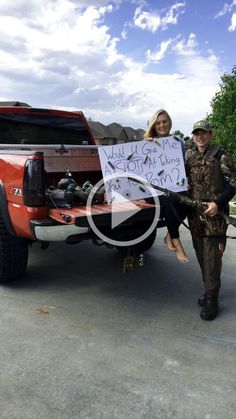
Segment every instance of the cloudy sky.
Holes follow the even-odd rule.
[[[219,87],[221,74],[230,73],[235,62],[236,38],[236,0],[229,0],[228,4],[220,0],[86,0],[0,0],[0,81],[1,85],[0,100],[17,100],[26,102],[35,107],[50,107],[74,110],[82,110],[86,116],[105,124],[116,122],[136,128],[146,128],[147,121],[158,108],[166,108],[172,117],[174,129],[180,129],[185,135],[189,135],[193,122],[205,116],[210,110],[210,102]]]

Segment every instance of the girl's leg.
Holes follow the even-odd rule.
[[[165,237],[164,241],[167,246],[169,250],[174,250],[177,258],[182,264],[188,262],[188,257],[185,252],[182,244],[179,237],[179,229],[181,222],[181,220],[185,218],[186,214],[186,209],[182,204],[174,203],[175,211],[179,214],[179,219],[176,217],[171,205],[167,205],[165,209],[165,214],[166,222],[168,230],[168,234]]]
[[[170,235],[168,231],[164,239],[164,242],[169,250],[171,251],[175,251],[176,250]]]
[[[179,238],[172,238],[172,243],[174,244],[175,248],[175,253],[177,258],[179,262],[183,263],[187,263],[189,260],[187,255],[186,254],[182,244]]]

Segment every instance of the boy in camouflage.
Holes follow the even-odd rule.
[[[190,197],[195,200],[200,200],[206,207],[205,211],[201,214],[197,213],[194,209],[190,210],[188,215],[189,223],[193,244],[201,271],[205,290],[204,295],[197,301],[202,308],[200,315],[203,320],[214,320],[218,313],[218,298],[221,282],[222,258],[226,243],[226,235],[227,225],[225,219],[220,215],[219,211],[229,212],[229,208],[228,204],[236,192],[236,167],[231,155],[220,145],[212,143],[212,128],[207,120],[202,120],[195,123],[192,131],[195,148],[187,150],[186,166],[190,189],[189,190]]]

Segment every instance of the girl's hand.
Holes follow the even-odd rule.
[[[145,139],[148,141],[151,142],[155,139],[153,137],[149,137]]]

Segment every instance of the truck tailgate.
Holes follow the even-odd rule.
[[[111,220],[113,215],[119,212],[119,216],[123,213],[127,215],[127,217],[123,217],[129,219],[129,213],[132,214],[133,212],[134,205],[137,206],[137,212],[134,216],[136,221],[147,220],[153,218],[155,211],[155,205],[148,203],[144,199],[122,203],[110,204],[105,203],[101,204],[95,204],[90,207],[86,207],[86,205],[79,206],[70,208],[65,208],[51,209],[49,213],[49,217],[60,223],[67,224],[74,224],[81,227],[89,226],[88,220],[87,216],[92,217],[94,222],[98,225],[102,225],[111,226]]]

